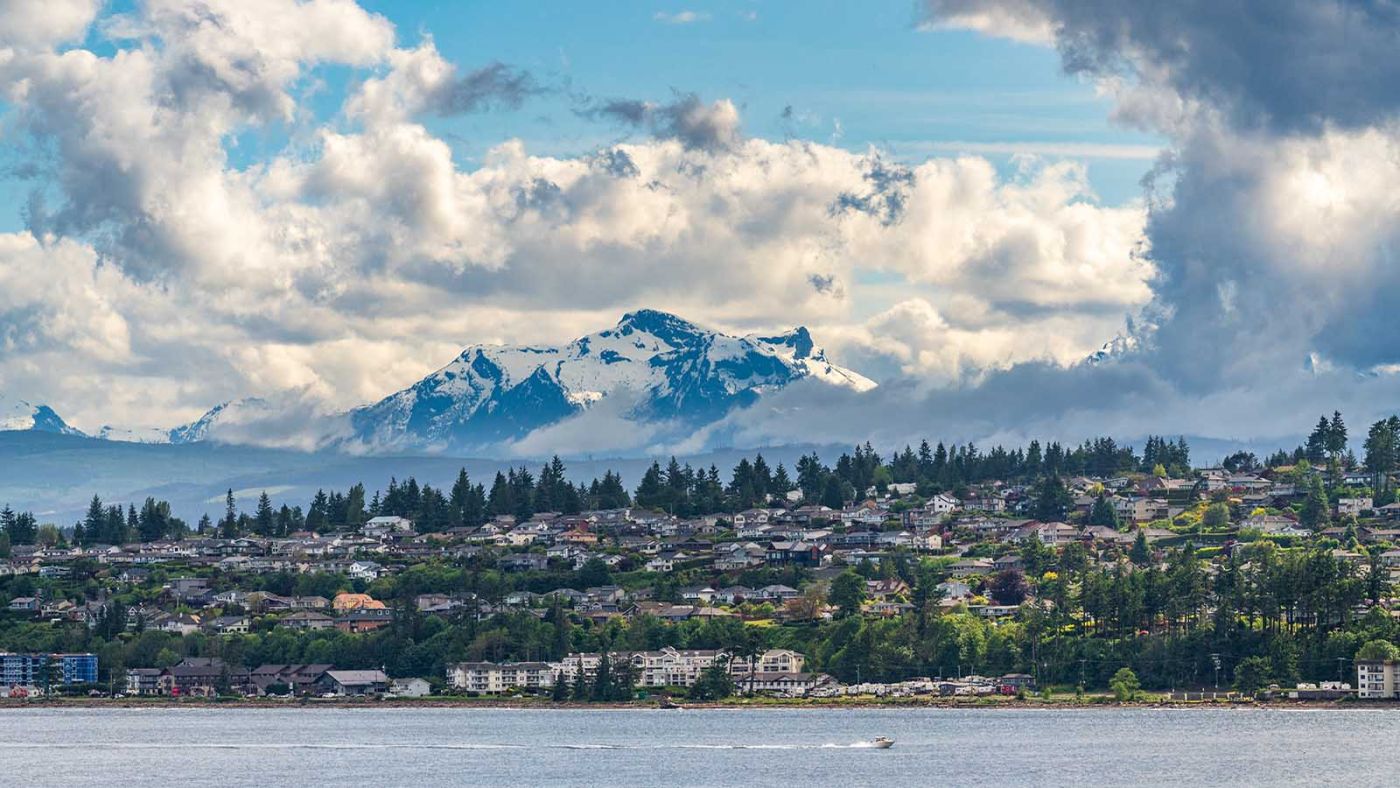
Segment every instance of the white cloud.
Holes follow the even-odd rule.
[[[0,76],[19,130],[52,151],[52,209],[33,216],[34,232],[6,238],[7,274],[20,286],[0,297],[0,315],[35,319],[0,356],[0,387],[50,404],[79,426],[170,424],[197,416],[214,403],[250,395],[291,398],[297,414],[322,414],[368,402],[416,380],[474,341],[556,342],[596,329],[638,305],[669,309],[719,328],[757,331],[807,323],[820,342],[893,373],[959,381],[1030,359],[1067,363],[1098,346],[1151,297],[1152,266],[1137,253],[1144,217],[1140,207],[1100,207],[1074,164],[1031,162],[1009,181],[981,158],[933,159],[908,168],[822,144],[745,139],[734,103],[682,95],[669,105],[644,105],[639,119],[657,138],[570,158],[531,155],[520,141],[505,141],[469,170],[454,161],[452,146],[420,122],[420,115],[470,109],[475,101],[510,101],[532,88],[520,73],[493,66],[465,73],[444,60],[430,41],[395,50],[389,23],[345,1],[256,0],[256,4],[207,2],[202,16],[186,4],[154,1],[104,27],[118,44],[114,54],[41,48],[0,59]],[[307,75],[318,63],[343,63],[362,77],[338,117],[317,126],[299,108]],[[298,124],[287,148],[244,166],[230,163],[230,141],[251,127]],[[581,443],[588,424],[570,424],[550,438]],[[61,384],[77,374],[99,381],[82,389]]]
[[[653,16],[654,20],[665,24],[676,25],[685,25],[708,21],[711,17],[708,13],[691,10],[682,10],[671,13],[658,11]]]
[[[13,46],[25,49],[43,49],[56,45],[81,39],[98,12],[103,0],[0,0],[0,47]]]
[[[925,0],[930,20],[924,23],[925,29],[953,29],[968,30],[1030,44],[1051,46],[1056,38],[1052,19],[1039,8],[1034,0],[1004,0],[993,4],[979,3],[974,0]]]

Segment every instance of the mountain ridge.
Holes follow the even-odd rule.
[[[677,315],[653,309],[628,311],[615,325],[557,346],[472,344],[466,347],[452,361],[409,386],[363,406],[324,418],[312,440],[316,447],[361,452],[412,450],[478,450],[511,442],[585,412],[605,401],[615,403],[625,420],[640,425],[667,425],[684,434],[758,401],[763,395],[804,379],[863,393],[877,386],[872,380],[831,362],[804,326],[774,335],[731,335],[704,328]],[[257,445],[257,426],[287,417],[271,403],[255,397],[219,403],[194,421],[170,429],[103,427],[93,438],[122,442],[186,444],[204,442]],[[69,430],[63,434],[83,435],[46,407],[23,404],[30,409],[12,419],[16,429]]]

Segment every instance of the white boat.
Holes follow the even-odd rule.
[[[888,749],[892,747],[894,743],[894,740],[883,736],[875,738],[872,742],[872,744],[875,748],[882,749]]]

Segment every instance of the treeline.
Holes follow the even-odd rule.
[[[810,585],[797,605],[811,614],[827,601],[839,608],[836,619],[770,627],[748,627],[737,617],[669,623],[647,615],[594,623],[556,604],[539,615],[522,610],[479,619],[469,610],[453,620],[420,614],[412,603],[415,593],[475,591],[490,601],[528,578],[503,575],[471,560],[459,566],[424,564],[361,588],[390,603],[397,613],[393,626],[359,636],[333,631],[298,633],[257,621],[250,635],[208,636],[126,631],[120,606],[138,601],[131,593],[114,598],[110,624],[53,626],[15,622],[0,631],[0,649],[95,650],[107,669],[171,664],[183,656],[219,656],[246,667],[268,662],[331,662],[343,668],[386,667],[392,676],[442,676],[448,664],[466,660],[558,660],[570,652],[637,651],[664,647],[728,649],[740,659],[768,648],[790,648],[809,655],[809,669],[828,672],[844,681],[891,681],[923,676],[1032,672],[1042,683],[1104,687],[1120,667],[1131,666],[1146,687],[1233,685],[1256,690],[1258,683],[1314,681],[1349,675],[1356,652],[1366,642],[1400,638],[1400,626],[1376,603],[1390,595],[1388,575],[1374,556],[1358,563],[1334,556],[1328,543],[1309,550],[1284,550],[1269,542],[1238,545],[1212,570],[1189,548],[1156,555],[1138,544],[1095,564],[1079,542],[1056,551],[1033,541],[1021,548],[1022,569],[972,581],[974,592],[1009,605],[1028,600],[1016,617],[993,623],[961,609],[942,610],[939,584],[948,578],[947,562],[898,552],[880,565],[859,564],[833,582],[828,595]],[[859,615],[866,579],[903,579],[912,612],[891,618]],[[629,684],[612,670],[606,683],[568,687],[572,698],[615,699]],[[332,576],[294,580],[328,594]],[[28,590],[35,580],[25,577],[5,581],[10,594]]]
[[[541,512],[572,514],[585,510],[638,506],[684,516],[736,513],[800,491],[802,500],[837,508],[863,498],[868,490],[885,491],[890,484],[911,484],[924,497],[948,490],[962,496],[969,486],[987,481],[1030,482],[1075,475],[1106,476],[1134,472],[1187,476],[1190,471],[1190,447],[1184,438],[1147,437],[1141,453],[1108,437],[1091,438],[1076,446],[1033,440],[1023,448],[921,442],[917,448],[907,446],[885,459],[867,443],[841,455],[829,466],[814,452],[799,458],[793,477],[781,462],[774,469],[761,454],[743,459],[724,477],[718,467],[697,468],[672,458],[664,465],[653,461],[630,494],[619,475],[610,470],[587,485],[570,483],[563,461],[556,457],[535,472],[524,466],[497,473],[489,486],[474,482],[463,469],[449,489],[440,489],[416,480],[390,480],[387,490],[369,496],[363,483],[343,492],[318,490],[308,505],[274,505],[265,493],[252,512],[239,511],[230,489],[223,516],[216,522],[204,515],[193,530],[231,537],[239,535],[280,536],[303,530],[322,532],[354,528],[376,515],[398,515],[414,520],[421,530],[431,532],[462,526],[477,526],[496,516],[510,515],[522,520]],[[191,531],[166,502],[148,498],[141,507],[107,505],[95,496],[84,519],[73,530],[73,540],[84,544],[179,538]],[[1231,471],[1247,472],[1308,462],[1328,467],[1334,488],[1342,471],[1361,466],[1347,448],[1347,429],[1339,412],[1321,419],[1305,443],[1291,452],[1279,451],[1262,463],[1251,452],[1235,452],[1222,463]],[[1372,476],[1377,506],[1396,500],[1394,474],[1400,467],[1400,418],[1392,417],[1374,423],[1367,435],[1364,467]],[[9,514],[3,530],[12,544],[28,544],[40,537],[31,514]]]
[[[242,535],[277,537],[304,530],[320,532],[354,529],[373,516],[396,515],[412,519],[421,531],[437,532],[460,526],[477,526],[500,514],[523,520],[543,511],[565,514],[635,505],[683,516],[735,513],[800,490],[803,500],[836,508],[860,499],[872,488],[883,492],[891,483],[912,484],[925,496],[948,490],[961,493],[968,485],[991,480],[1028,481],[1062,475],[1163,471],[1183,474],[1189,469],[1189,448],[1184,439],[1148,438],[1143,455],[1104,436],[1068,449],[1056,441],[1008,450],[998,445],[985,452],[973,444],[948,446],[923,441],[916,450],[909,446],[885,460],[868,443],[840,456],[830,467],[814,452],[798,459],[795,479],[781,462],[773,469],[761,454],[741,459],[724,480],[718,467],[696,468],[671,458],[664,468],[656,461],[643,474],[633,496],[624,486],[620,475],[610,470],[586,485],[569,482],[563,461],[556,456],[534,473],[524,466],[497,473],[489,487],[473,481],[463,468],[450,488],[440,489],[413,479],[390,481],[386,490],[369,496],[363,483],[341,491],[319,489],[305,507],[284,503],[278,508],[264,492],[251,512],[240,510],[231,489],[227,492],[224,513],[217,521],[204,514],[192,531],[232,538]],[[111,544],[184,538],[193,529],[173,514],[169,503],[148,497],[142,506],[109,504],[94,496],[83,519],[72,528],[71,538],[77,544]],[[30,544],[40,537],[31,514],[10,514],[3,531],[13,544]],[[49,541],[64,539],[55,530]]]

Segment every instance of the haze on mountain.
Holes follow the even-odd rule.
[[[759,401],[761,397],[801,381],[862,393],[876,389],[874,381],[833,363],[802,326],[784,334],[735,336],[707,330],[670,313],[645,308],[625,315],[614,327],[592,333],[559,347],[478,345],[467,347],[455,360],[413,385],[366,406],[302,423],[316,447],[357,454],[414,451],[486,454],[525,439],[533,433],[583,415],[605,403],[632,429],[675,440]],[[198,420],[168,430],[105,428],[95,437],[126,442],[188,444],[206,442],[262,446],[274,432],[284,438],[288,416],[267,400],[251,398],[217,405]],[[80,434],[45,406],[18,405],[6,428]]]

